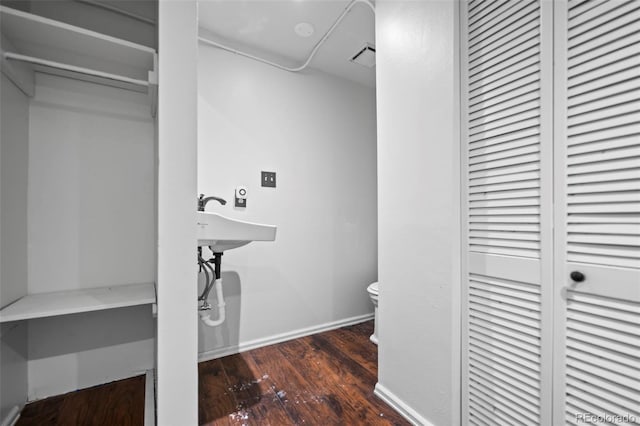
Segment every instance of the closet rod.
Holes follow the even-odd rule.
[[[140,80],[114,74],[107,73],[87,68],[79,67],[62,63],[46,60],[40,58],[9,52],[4,52],[4,58],[10,60],[15,60],[38,65],[46,66],[68,71],[99,77],[111,80],[118,81],[140,86],[149,87],[150,85],[148,81]]]

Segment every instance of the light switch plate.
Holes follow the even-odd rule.
[[[262,171],[261,174],[261,186],[264,187],[276,187],[276,174],[277,173],[273,172]]]

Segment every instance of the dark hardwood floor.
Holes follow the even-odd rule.
[[[199,363],[199,424],[204,425],[269,425],[276,426],[299,425],[409,425],[407,421],[372,394],[377,378],[377,349],[369,340],[373,325],[372,321],[205,362]],[[144,377],[142,376],[35,402],[25,407],[17,425],[142,425],[144,405]]]
[[[144,409],[145,375],[135,377],[40,400],[26,405],[21,414],[16,426],[75,425],[103,425],[136,426],[144,424]]]
[[[372,394],[377,378],[377,347],[368,340],[373,330],[373,321],[314,335],[206,362],[199,363],[199,419],[201,425],[270,425],[274,426],[297,425],[409,425],[407,421]]]

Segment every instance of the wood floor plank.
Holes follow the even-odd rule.
[[[129,379],[121,380],[106,385],[98,386],[67,394],[60,410],[59,425],[124,425],[139,425],[144,423],[144,390],[145,376],[137,376]]]
[[[315,385],[329,390],[331,396],[342,405],[342,418],[345,425],[409,425],[406,421],[388,406],[380,401],[373,393],[376,380],[374,371],[367,373],[368,385],[363,382],[364,375],[362,369],[355,373],[352,368],[342,365],[345,360],[335,361],[334,349],[330,349],[326,346],[320,347],[312,336],[307,338],[299,339],[282,344],[278,347],[292,363],[300,368],[306,369],[306,376],[314,378]]]
[[[361,323],[346,327],[340,328],[346,330],[353,331],[354,335],[354,338],[364,341],[365,339],[370,341],[370,337],[374,332],[374,321],[366,321]]]
[[[230,356],[224,357],[220,359],[225,372],[233,392],[242,397],[241,399],[258,398],[269,393],[273,394],[265,380],[269,377],[258,373],[258,368],[250,355],[236,354]]]
[[[284,426],[293,424],[291,418],[286,411],[282,403],[276,395],[272,393],[266,395],[262,395],[257,401],[253,401],[250,405],[247,405],[244,409],[246,413],[244,424],[248,426]]]
[[[364,367],[375,376],[377,375],[377,346],[370,341],[360,342],[353,338],[358,334],[351,331],[342,329],[338,329],[330,333],[322,333],[318,336],[327,339],[342,353]]]
[[[130,378],[74,392],[28,404],[22,412],[17,424],[21,426],[34,425],[90,425],[103,426],[118,425],[127,426],[142,425],[144,421],[144,391],[145,375]]]
[[[373,342],[371,342],[370,337],[373,333],[374,329],[370,324],[370,321],[365,323],[358,324],[351,326],[342,328],[335,330],[341,333],[348,335],[350,340],[366,348],[372,347],[377,348]],[[375,359],[377,359],[377,351],[373,351]]]
[[[236,415],[237,411],[235,403],[230,395],[226,395],[219,397],[210,397],[205,400],[201,397],[199,397],[198,409],[199,425],[214,426],[225,426],[242,424],[241,415]]]
[[[230,385],[226,377],[221,361],[217,359],[204,362],[198,364],[198,383],[199,387],[198,391],[199,423],[202,425],[230,425],[235,424],[230,417],[231,414],[236,412],[236,402],[230,390]]]
[[[30,403],[25,406],[21,413],[16,426],[30,426],[53,425],[58,424],[58,420],[59,412],[65,397],[65,395],[59,395]]]
[[[145,407],[145,388],[146,376],[142,375],[137,377],[122,380],[118,383],[114,383],[109,387],[106,399],[101,401],[100,393],[96,393],[96,400],[91,403],[95,407],[94,416],[97,414],[103,419],[105,425],[139,425],[144,423]]]
[[[296,368],[306,369],[306,376],[313,379],[313,384],[317,394],[318,402],[329,405],[340,418],[343,424],[372,424],[373,421],[377,421],[376,414],[370,413],[368,409],[368,404],[352,385],[345,384],[348,373],[340,369],[329,369],[327,365],[317,353],[316,349],[303,339],[279,344],[279,349]]]
[[[211,395],[220,396],[224,394],[228,394],[230,384],[225,374],[223,366],[220,359],[209,360],[198,364],[198,374],[200,389],[203,392],[207,395]]]
[[[340,425],[340,418],[328,405],[318,404],[311,407],[304,403],[318,398],[315,386],[303,377],[304,372],[298,372],[275,346],[260,348],[250,352],[259,367],[263,369],[269,377],[268,381],[286,410],[294,424],[298,425],[303,423],[313,425],[319,424],[326,425]]]
[[[310,335],[309,344],[318,350],[317,355],[321,357],[323,362],[336,371],[345,371],[349,374],[343,377],[344,384],[348,384],[354,386],[358,390],[381,415],[380,424],[386,424],[390,420],[392,424],[403,425],[409,425],[410,423],[378,398],[373,392],[377,379],[377,366],[371,371],[351,357],[354,355],[338,343],[335,347],[332,343],[341,342],[334,336],[328,337],[326,334]],[[375,355],[377,360],[377,349]]]
[[[349,380],[355,383],[362,383],[364,387],[370,387],[375,384],[377,379],[375,370],[371,370],[361,364],[357,361],[353,359],[350,355],[343,352],[344,348],[337,338],[330,338],[320,335],[312,335],[309,340],[309,344],[319,352],[326,355],[324,358],[328,366],[338,371],[343,371],[348,373]]]
[[[230,414],[231,420],[242,420],[242,424],[249,425],[266,426],[270,425],[277,426],[290,424],[291,420],[273,389],[269,386],[267,374],[262,373],[250,354],[238,354],[229,356],[220,359],[230,385],[230,389],[234,396],[237,403],[235,412]]]

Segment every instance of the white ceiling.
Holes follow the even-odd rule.
[[[351,1],[345,0],[199,0],[199,23],[202,36],[240,50],[289,67],[295,67],[303,64],[314,47]],[[375,85],[375,68],[370,68],[350,62],[350,58],[355,54],[367,43],[375,45],[374,14],[366,4],[358,3],[351,10],[316,54],[309,67],[372,87]],[[315,26],[315,32],[311,37],[303,38],[297,35],[294,30],[295,24],[306,22]]]

